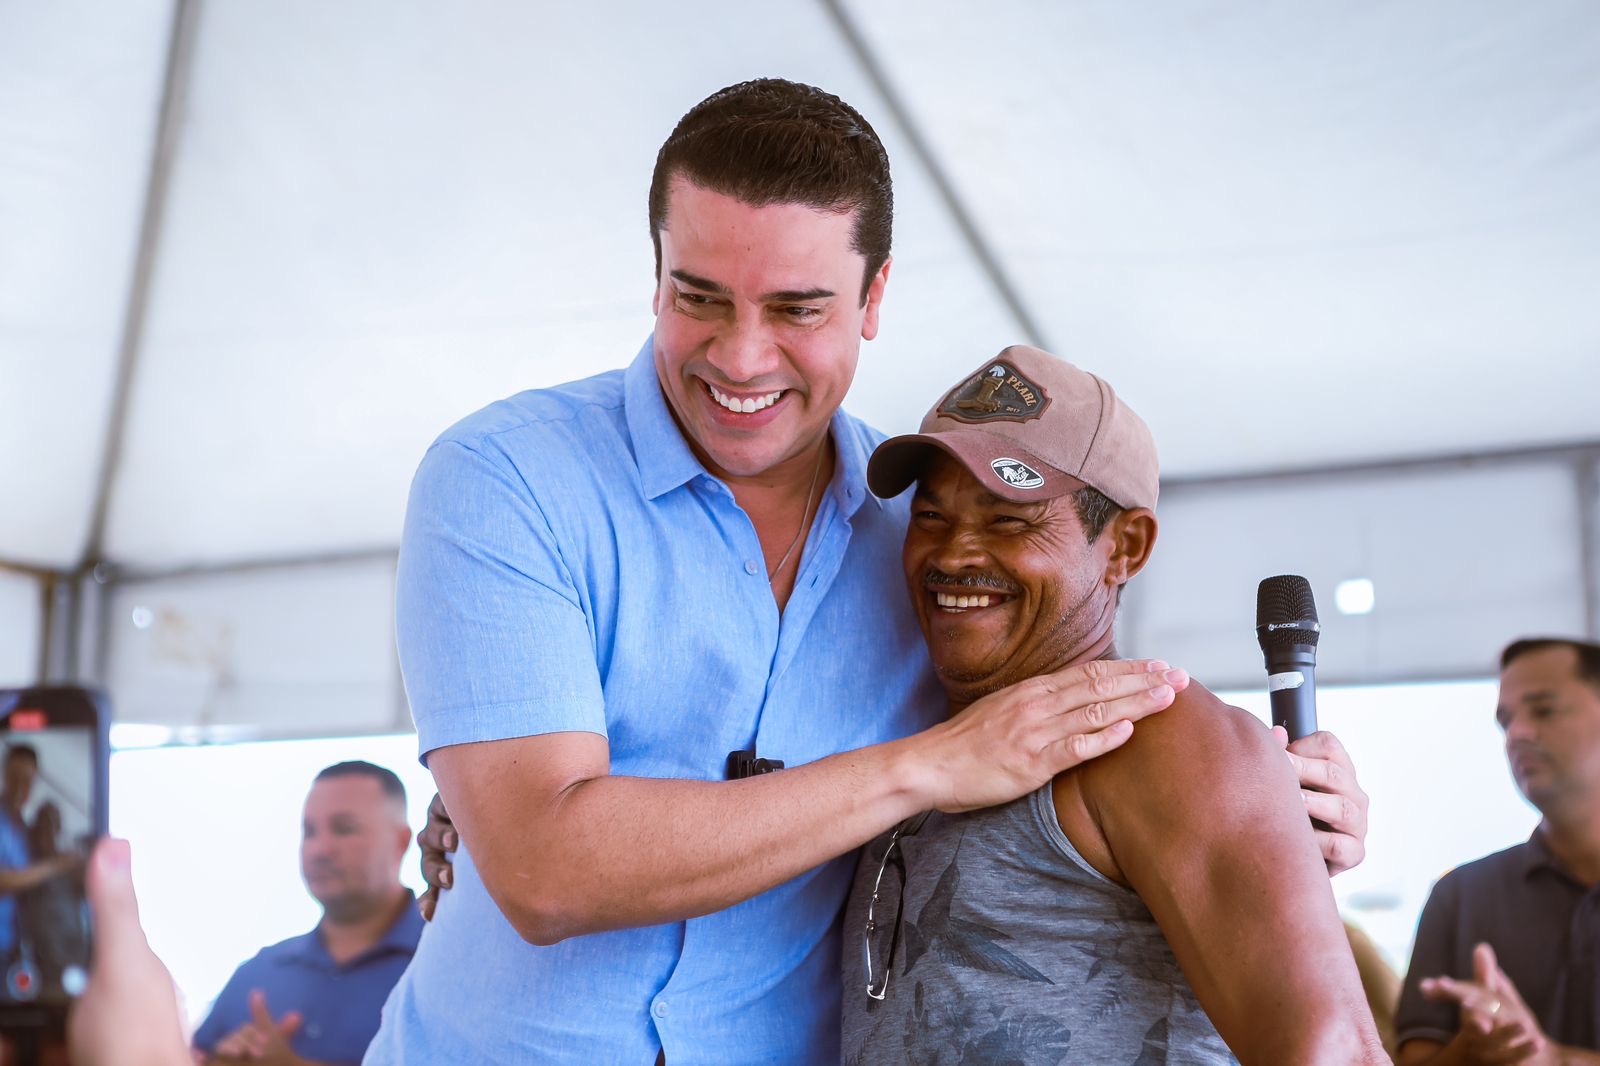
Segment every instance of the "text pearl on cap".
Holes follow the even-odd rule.
[[[746,573],[753,576],[757,574],[759,569],[758,564],[753,560],[747,560],[744,565]]]

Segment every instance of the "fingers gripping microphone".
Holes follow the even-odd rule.
[[[1283,575],[1262,580],[1258,588],[1256,627],[1268,674],[1273,724],[1286,727],[1290,742],[1317,731],[1314,672],[1320,627],[1310,584],[1303,576]]]

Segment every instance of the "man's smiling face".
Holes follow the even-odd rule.
[[[830,212],[800,204],[753,205],[680,179],[672,184],[665,226],[660,230],[661,264],[654,304],[656,369],[669,405],[699,458],[719,477],[745,478],[763,474],[787,460],[809,471],[813,446],[822,439],[853,378],[861,340],[874,337],[888,264],[873,277],[862,300],[865,259],[853,247],[855,211]]]
[[[947,455],[931,451],[912,502],[912,519],[904,544],[903,563],[909,591],[938,675],[953,703],[964,704],[1007,685],[1064,666],[1108,634],[1114,618],[1117,583],[1107,571],[1115,539],[1110,530],[1089,544],[1070,494],[1034,503],[1014,503],[991,494],[965,467]]]

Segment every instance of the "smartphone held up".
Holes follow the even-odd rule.
[[[83,876],[91,846],[107,829],[108,715],[101,694],[72,686],[0,691],[0,979],[0,1030],[11,1031],[59,1027],[71,1002],[86,986],[91,957],[90,923]]]

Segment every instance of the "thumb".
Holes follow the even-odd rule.
[[[126,957],[132,952],[149,950],[139,919],[139,911],[131,874],[131,854],[127,841],[105,837],[93,849],[86,884],[86,892],[95,926],[96,950],[112,959]]]
[[[1301,774],[1302,761],[1294,752],[1289,750],[1289,740],[1286,728],[1279,725],[1275,725],[1270,728],[1270,733],[1273,740],[1284,753],[1294,769],[1297,775]]]
[[[277,1028],[280,1036],[285,1040],[291,1039],[300,1029],[303,1023],[303,1016],[301,1012],[292,1010],[284,1015],[277,1023]]]

